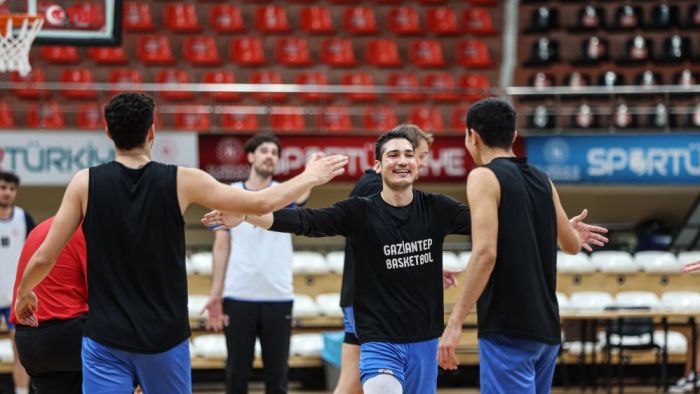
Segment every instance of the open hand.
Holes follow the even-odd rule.
[[[682,272],[690,272],[700,270],[700,260],[694,262],[686,264],[682,269]]]
[[[589,252],[593,251],[592,247],[588,244],[591,244],[602,247],[609,241],[608,238],[602,235],[607,233],[609,229],[602,227],[589,225],[583,222],[589,212],[585,208],[579,215],[570,219],[570,223],[578,233],[580,238],[582,247]]]
[[[204,215],[201,220],[202,224],[211,230],[217,231],[226,230],[233,228],[241,224],[245,220],[245,215],[241,214],[227,213],[215,210]]]
[[[223,301],[221,297],[216,297],[210,296],[204,308],[202,309],[201,314],[207,313],[207,317],[205,325],[207,330],[220,331],[229,324],[229,317],[223,313]]]
[[[343,155],[338,155],[324,156],[322,152],[317,152],[310,157],[306,165],[304,172],[313,176],[315,180],[315,186],[321,185],[327,183],[335,177],[344,173],[348,161],[348,157]]]
[[[455,352],[458,345],[461,334],[461,327],[456,328],[450,325],[447,325],[439,341],[438,352],[438,363],[441,368],[448,370],[453,370],[458,368],[459,362]]]
[[[38,299],[33,291],[28,294],[28,296],[24,297],[17,296],[17,299],[15,305],[15,314],[18,320],[21,324],[33,327],[38,327],[38,320],[35,313],[38,309]]]

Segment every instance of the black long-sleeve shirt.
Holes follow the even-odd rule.
[[[376,341],[401,343],[422,341],[439,337],[442,332],[444,319],[442,277],[442,258],[444,237],[448,234],[468,234],[470,230],[470,214],[466,206],[447,196],[414,190],[412,203],[403,207],[395,207],[386,203],[379,194],[368,197],[354,197],[321,209],[284,209],[274,213],[274,222],[270,230],[314,237],[342,235],[348,239],[354,254],[355,267],[353,304],[358,337],[361,343]]]

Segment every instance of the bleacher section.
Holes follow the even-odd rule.
[[[696,3],[686,1],[640,2],[611,1],[590,3],[555,1],[524,1],[519,8],[519,43],[518,64],[514,77],[515,85],[533,87],[536,93],[519,99],[522,118],[519,123],[527,126],[528,131],[545,132],[555,129],[579,132],[613,130],[687,130],[700,128],[700,104],[698,95],[684,92],[685,88],[700,82],[696,64],[700,58],[700,43],[695,32],[700,25],[700,15]],[[627,95],[611,88],[629,85],[649,89],[650,94]],[[552,87],[568,87],[570,93],[559,96],[551,95]],[[653,89],[665,85],[674,86],[669,94],[656,93]]]
[[[502,55],[500,29],[503,17],[501,8],[496,2],[464,1],[327,1],[277,3],[243,2],[232,4],[205,1],[176,3],[168,2],[125,1],[123,7],[123,46],[115,48],[102,47],[34,46],[31,53],[33,72],[27,77],[0,75],[0,81],[35,83],[65,82],[71,85],[55,90],[20,85],[0,97],[0,128],[100,129],[100,125],[91,114],[118,88],[94,92],[95,82],[170,83],[157,97],[159,101],[159,127],[183,130],[250,133],[267,128],[279,133],[313,132],[320,129],[341,133],[373,131],[386,125],[409,120],[431,131],[463,131],[461,115],[468,103],[487,94],[478,90],[497,86]],[[245,94],[238,92],[199,92],[177,86],[186,83],[300,84],[303,91],[288,87]],[[391,113],[375,111],[374,106],[380,102],[391,106]],[[354,93],[339,93],[348,86],[359,90]],[[336,90],[330,93],[318,92],[318,86]],[[386,85],[394,90],[391,95],[381,91]],[[6,106],[10,100],[20,99],[19,105]],[[367,92],[376,87],[380,92]]]

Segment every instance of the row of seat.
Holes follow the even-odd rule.
[[[497,31],[489,10],[482,8],[467,8],[462,11],[461,27],[455,10],[450,7],[426,8],[424,17],[427,25],[427,31],[440,35],[453,35],[462,33],[477,34],[495,34]],[[166,4],[163,10],[164,26],[174,33],[197,33],[203,30],[197,15],[198,7],[191,3]],[[210,7],[208,11],[208,27],[219,34],[237,33],[248,30],[240,7],[228,4],[217,4]],[[254,26],[257,31],[265,34],[288,33],[294,30],[285,6],[279,5],[260,5],[255,8]],[[336,10],[328,6],[309,6],[300,9],[298,23],[301,30],[311,34],[335,34],[336,28],[333,20]],[[426,32],[421,22],[422,10],[407,6],[390,8],[387,13],[386,26],[390,32],[403,35],[421,34]],[[375,13],[375,7],[363,6],[344,7],[341,16],[343,29],[352,34],[375,34],[380,32]],[[152,15],[150,3],[139,1],[126,1],[123,8],[123,27],[126,32],[151,32],[156,30]]]
[[[676,27],[695,28],[700,27],[700,4],[689,4],[684,7],[684,20],[681,20],[681,8],[679,4],[669,4],[664,2],[655,5],[648,11],[649,19],[645,23],[644,12],[641,6],[629,4],[620,5],[615,9],[613,19],[611,23],[606,22],[607,9],[600,5],[591,4],[580,6],[576,12],[576,22],[567,28],[573,30],[585,30],[606,29],[610,30],[651,29],[668,29]],[[532,10],[530,24],[526,27],[525,32],[539,32],[560,29],[560,15],[559,8],[543,5]]]
[[[331,252],[325,255],[317,252],[303,251],[294,251],[292,267],[295,274],[318,274],[339,273],[343,273],[344,255],[344,251],[337,251]],[[211,275],[212,263],[212,252],[198,252],[191,254],[187,260],[187,270],[189,274]],[[443,269],[452,272],[460,272],[465,269],[471,252],[462,252],[458,254],[451,252],[443,252]]]
[[[633,255],[623,251],[598,251],[589,255],[582,253],[572,256],[560,252],[557,259],[557,268],[560,273],[580,273],[593,272],[622,273],[645,272],[668,273],[679,273],[683,265],[700,259],[700,252],[680,252],[677,256],[670,252],[656,251],[642,251]]]
[[[656,294],[652,292],[638,290],[640,291],[623,291],[613,295],[609,293],[601,291],[581,291],[572,293],[568,295],[558,292],[557,297],[560,310],[602,311],[610,307],[628,308],[645,307],[652,309],[662,309],[676,311],[695,311],[700,310],[700,293],[691,291],[672,291],[664,292],[660,297]]]
[[[227,356],[226,337],[222,334],[210,334],[208,335],[201,335],[191,338],[190,345],[190,353],[193,358],[198,358],[225,359]],[[290,357],[298,356],[301,357],[320,357],[324,346],[323,337],[321,333],[303,333],[299,334],[293,334],[290,339]],[[260,342],[256,339],[255,348],[255,356],[259,358],[262,354]]]
[[[305,133],[311,130],[345,133],[360,131],[375,132],[389,129],[405,120],[431,132],[437,132],[445,130],[464,131],[467,107],[455,107],[451,109],[451,121],[449,125],[443,123],[442,108],[423,105],[411,107],[405,117],[399,117],[393,107],[385,106],[362,107],[356,117],[347,106],[336,106],[320,107],[314,110],[300,107],[272,107],[228,106],[218,107],[213,114],[210,106],[178,106],[171,118],[161,113],[156,119],[156,123],[159,127],[172,128],[180,130],[208,132],[212,130],[251,133],[267,129],[280,133]],[[30,104],[26,110],[25,123],[16,119],[15,110],[8,102],[0,101],[0,128],[16,128],[18,124],[33,129],[51,129],[74,128],[89,130],[100,130],[104,128],[102,111],[99,105],[92,103],[78,105],[74,113],[67,119],[61,106],[55,101]],[[260,115],[259,112],[269,110],[270,114]],[[262,125],[264,119],[268,125]]]
[[[360,65],[352,39],[339,37],[321,39],[318,48],[313,47],[306,38],[300,37],[276,38],[273,63],[290,67],[306,67],[318,62],[333,67],[350,67]],[[136,38],[136,58],[146,65],[173,65],[178,63],[178,57],[174,53],[168,35],[142,35]],[[225,62],[219,52],[219,40],[211,36],[197,35],[184,38],[182,44],[182,59],[195,66],[211,66],[220,65]],[[231,61],[240,66],[255,67],[269,64],[270,60],[265,52],[262,38],[253,36],[231,38],[228,45],[228,54]],[[400,55],[400,47],[394,39],[370,39],[365,44],[363,64],[383,68],[394,68],[403,66],[405,62]],[[448,66],[448,59],[444,53],[442,44],[436,39],[413,39],[407,47],[408,60],[413,66],[429,68]],[[486,41],[474,39],[459,40],[455,46],[455,63],[468,68],[489,68],[494,64]],[[45,46],[38,49],[42,59],[51,64],[76,64],[83,61],[76,48],[71,46]],[[88,50],[88,55],[95,63],[105,65],[127,65],[130,58],[123,47],[95,47]],[[318,61],[312,56],[312,52],[319,52]]]
[[[653,61],[659,63],[679,63],[696,59],[700,52],[693,53],[693,42],[690,36],[674,34],[665,38],[660,45],[660,54],[656,55],[654,39],[640,35],[636,35],[627,39],[624,43],[622,48],[615,49],[608,38],[601,36],[591,36],[584,39],[567,38],[565,41],[549,37],[541,37],[531,44],[530,57],[524,65],[531,66],[541,66],[561,62],[560,46],[569,47],[574,40],[580,51],[577,58],[563,59],[575,64],[586,65],[593,65],[614,60],[621,65],[635,64]]]
[[[529,77],[528,85],[536,89],[545,92],[550,88],[556,86],[565,86],[574,89],[596,85],[610,88],[628,84],[632,84],[643,87],[650,87],[672,83],[671,84],[689,88],[700,83],[700,73],[689,68],[686,68],[673,74],[670,81],[664,79],[663,75],[655,70],[648,69],[638,72],[631,81],[627,81],[624,74],[610,70],[601,70],[598,74],[598,79],[594,78],[590,73],[578,71],[571,72],[564,76],[561,81],[557,81],[557,76],[552,73],[544,71],[540,71],[533,74]]]
[[[531,130],[549,130],[557,128],[588,129],[605,129],[634,130],[642,128],[651,130],[685,128],[695,129],[700,128],[700,101],[690,105],[675,104],[671,109],[662,101],[649,105],[631,105],[622,101],[612,108],[608,105],[596,105],[585,102],[572,109],[560,108],[556,113],[550,105],[541,104],[532,109],[522,109],[523,113],[527,114],[527,127]]]
[[[452,73],[440,72],[423,73],[422,83],[417,72],[393,72],[388,74],[385,87],[392,90],[388,93],[379,95],[376,91],[383,87],[375,88],[375,78],[370,72],[345,72],[339,81],[341,86],[348,88],[348,92],[332,94],[321,90],[329,85],[326,73],[314,71],[297,72],[294,83],[300,85],[308,85],[306,89],[295,94],[302,100],[308,102],[330,102],[337,98],[343,98],[351,102],[374,102],[388,99],[400,102],[421,102],[428,100],[443,102],[475,101],[489,95],[491,84],[487,76],[480,74],[463,74],[457,79]],[[63,68],[60,78],[60,82],[73,85],[59,91],[66,98],[80,100],[96,100],[100,93],[89,86],[97,81],[92,70],[84,67]],[[14,83],[32,83],[32,87],[25,86],[9,89],[14,96],[24,99],[35,99],[51,97],[51,92],[41,87],[46,80],[42,69],[36,68],[24,78],[17,73],[12,73],[10,80]],[[160,70],[155,73],[154,83],[191,84],[190,72],[183,69],[174,68]],[[144,81],[139,71],[128,69],[118,69],[109,71],[106,82],[116,84],[121,83],[140,84]],[[232,84],[238,82],[232,71],[212,70],[201,73],[201,82],[211,84]],[[274,71],[252,71],[248,82],[252,84],[281,84],[285,83],[280,72]],[[283,91],[277,91],[273,88],[247,94],[262,103],[287,101],[289,95]],[[166,90],[158,93],[160,98],[167,101],[192,101],[198,96],[195,92],[186,90]],[[238,101],[242,97],[240,92],[208,92],[207,96],[215,101],[224,102]],[[85,88],[74,88],[75,84],[84,84]],[[120,91],[116,89],[109,92],[110,96]]]

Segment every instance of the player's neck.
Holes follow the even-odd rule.
[[[250,174],[248,178],[244,183],[246,188],[250,190],[261,190],[267,188],[272,182],[272,176],[263,176],[258,173],[254,170],[251,170]]]
[[[13,211],[13,205],[9,205],[11,206],[6,206],[0,207],[0,219],[7,220],[5,219],[9,219],[12,215]]]
[[[143,147],[138,147],[133,149],[127,150],[116,150],[115,161],[120,163],[127,167],[132,168],[139,168],[151,161],[151,153],[149,148]]]
[[[495,159],[505,157],[516,157],[512,149],[508,149],[508,150],[500,148],[484,148],[480,154],[481,161],[481,165],[485,165],[488,164]]]
[[[413,199],[413,195],[412,186],[407,187],[399,190],[390,188],[385,184],[382,190],[381,195],[382,199],[388,204],[395,207],[402,207],[410,204]]]

